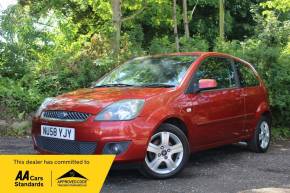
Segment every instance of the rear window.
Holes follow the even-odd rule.
[[[259,85],[259,81],[258,79],[251,68],[244,64],[240,62],[236,61],[235,60],[235,64],[239,78],[240,82],[240,85],[243,87],[254,87]]]

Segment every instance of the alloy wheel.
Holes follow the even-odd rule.
[[[260,129],[259,138],[260,146],[262,149],[266,149],[268,147],[270,140],[270,131],[268,123],[265,121],[263,121],[260,125]]]
[[[164,131],[157,133],[151,137],[150,141],[147,148],[147,154],[145,160],[146,163],[149,168],[154,172],[160,174],[167,174],[175,170],[181,163],[184,153],[184,148],[182,143],[180,139],[174,134],[170,132]]]

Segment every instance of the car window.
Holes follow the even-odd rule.
[[[250,87],[257,86],[259,85],[259,81],[251,68],[240,62],[236,61],[235,60],[235,64],[239,78],[240,82],[240,85],[243,87]]]
[[[158,57],[151,57],[137,58],[129,61],[122,65],[118,68],[108,74],[101,80],[95,86],[109,84],[127,84],[139,86],[147,85],[152,84],[164,84],[176,86],[180,84],[187,71],[190,66],[199,56],[162,56]]]
[[[231,63],[230,59],[214,57],[210,57],[210,58],[205,59],[205,61],[201,63],[195,75],[195,85],[198,85],[198,81],[201,79],[215,79],[217,82],[218,86],[217,88],[219,89],[236,87],[237,86],[235,78],[235,72]]]

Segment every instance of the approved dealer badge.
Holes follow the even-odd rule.
[[[80,192],[95,193],[100,191],[115,156],[107,155],[0,155],[0,168],[4,175],[1,175],[0,184],[0,192],[14,193],[18,192],[25,193],[49,193],[53,192],[68,193]]]
[[[88,179],[79,173],[72,169],[57,179],[57,182],[58,186],[87,186],[87,181]]]

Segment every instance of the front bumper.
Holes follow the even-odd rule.
[[[86,122],[73,122],[51,121],[34,118],[32,126],[32,136],[35,150],[43,154],[77,154],[74,152],[78,152],[81,154],[102,154],[104,150],[105,145],[114,142],[129,142],[126,150],[115,157],[115,162],[120,162],[143,161],[146,154],[147,144],[152,132],[155,127],[152,123],[148,122],[142,117],[137,117],[136,119],[129,121],[94,121],[94,117],[92,115]],[[75,128],[75,141],[70,141],[44,137],[41,136],[41,125],[47,125],[54,126]]]

